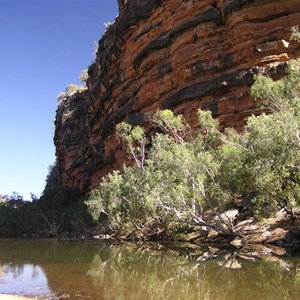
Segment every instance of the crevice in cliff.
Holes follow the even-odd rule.
[[[218,92],[219,96],[223,94],[230,88],[245,85],[251,86],[254,81],[254,76],[260,74],[270,74],[270,72],[264,68],[254,67],[249,70],[241,70],[228,74],[223,74],[220,76],[211,80],[195,84],[187,87],[179,91],[167,99],[162,103],[161,108],[164,109],[171,108],[185,101],[200,98],[204,96],[208,96]],[[277,65],[275,71],[276,72],[272,71],[273,75],[284,75],[285,73],[283,66],[285,66],[285,63]]]
[[[231,14],[235,11],[240,10],[245,6],[255,2],[258,0],[227,0],[224,5],[223,10],[223,16],[225,19]]]
[[[268,15],[267,17],[262,18],[250,19],[246,21],[252,24],[257,24],[255,23],[261,24],[269,22],[273,20],[280,19],[278,18],[284,17],[288,17],[289,15],[289,13],[287,12],[281,12],[277,14]]]

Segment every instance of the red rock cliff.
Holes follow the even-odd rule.
[[[284,72],[284,62],[300,56],[299,44],[289,40],[291,26],[300,25],[300,0],[132,0],[118,0],[120,13],[114,25],[110,26],[105,34],[99,42],[99,48],[95,62],[89,69],[88,89],[64,100],[57,110],[55,138],[56,152],[64,186],[68,188],[79,188],[86,191],[98,185],[101,177],[113,169],[122,167],[122,154],[114,130],[116,124],[122,121],[126,121],[132,124],[146,124],[157,109],[169,108],[184,115],[193,124],[195,120],[195,113],[199,107],[211,110],[214,116],[218,118],[222,126],[242,127],[246,117],[256,112],[255,104],[248,94],[255,74],[263,72],[275,77],[281,76]]]

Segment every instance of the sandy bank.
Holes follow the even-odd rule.
[[[0,294],[0,300],[31,300],[29,299],[33,300],[35,298],[30,298],[26,297],[16,296],[10,295]]]

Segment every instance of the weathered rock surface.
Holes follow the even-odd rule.
[[[300,0],[167,0],[118,0],[120,13],[114,25],[110,26],[99,43],[99,48],[95,62],[89,69],[88,90],[64,100],[57,110],[55,138],[56,152],[64,186],[68,188],[80,188],[83,192],[98,186],[101,177],[115,168],[121,168],[124,154],[119,145],[114,130],[116,124],[122,121],[149,126],[149,121],[157,109],[171,108],[177,113],[183,114],[191,124],[195,124],[197,108],[209,109],[223,126],[241,127],[249,115],[257,113],[256,105],[248,94],[255,74],[262,72],[278,78],[285,72],[284,62],[300,56],[300,48],[298,43],[289,41],[291,27],[300,24]]]
[[[270,245],[277,247],[299,247],[300,241],[298,233],[300,228],[300,211],[297,210],[293,218],[283,210],[280,210],[275,217],[266,219],[259,221],[252,217],[245,220],[234,222],[232,228],[232,233],[226,235],[223,230],[217,230],[214,228],[210,229],[207,236],[199,237],[196,243],[213,243],[223,245],[230,245],[237,249],[243,249],[248,252],[251,252],[250,249],[256,248],[256,245],[260,245],[262,251],[268,251],[263,249],[273,249]],[[263,245],[267,246],[266,248],[261,246]]]

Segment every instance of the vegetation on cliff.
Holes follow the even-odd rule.
[[[239,208],[258,218],[267,217],[284,208],[292,217],[294,208],[300,205],[300,90],[299,63],[292,61],[289,65],[287,77],[275,82],[270,77],[258,76],[251,92],[255,98],[263,99],[264,110],[269,111],[249,118],[243,135],[232,129],[227,129],[224,133],[218,132],[218,121],[213,119],[210,112],[198,110],[198,127],[194,130],[190,129],[181,116],[175,116],[170,110],[158,111],[153,120],[157,132],[148,141],[141,126],[133,127],[123,122],[117,126],[120,139],[125,143],[133,161],[133,165],[124,167],[123,173],[116,171],[103,178],[99,188],[90,193],[87,204],[92,215],[99,225],[118,228],[127,223],[133,224],[137,227],[153,226],[154,223],[167,223],[174,222],[212,227],[226,234],[233,234],[233,215],[221,216],[224,211],[233,208]]]
[[[198,230],[205,228],[211,228],[224,235],[239,236],[234,226],[238,213],[259,219],[273,215],[280,210],[284,210],[291,218],[300,202],[300,64],[296,61],[290,61],[288,68],[288,74],[285,78],[275,81],[268,77],[258,76],[252,88],[252,95],[261,102],[264,113],[249,118],[243,133],[239,133],[232,129],[226,129],[224,133],[218,130],[219,124],[217,120],[213,119],[209,111],[198,110],[198,126],[192,130],[180,114],[176,116],[169,110],[158,111],[153,118],[153,133],[151,138],[146,137],[143,127],[121,123],[117,127],[120,142],[124,145],[132,162],[124,166],[123,172],[116,171],[104,177],[99,187],[86,196],[77,191],[65,190],[62,186],[57,166],[51,166],[44,194],[40,200],[31,203],[20,201],[4,201],[0,203],[0,234],[5,235],[36,234],[57,236],[71,233],[76,235],[117,232],[125,228],[150,230],[160,228],[169,229],[169,236],[175,235],[178,231],[185,231],[188,226],[197,226]]]

